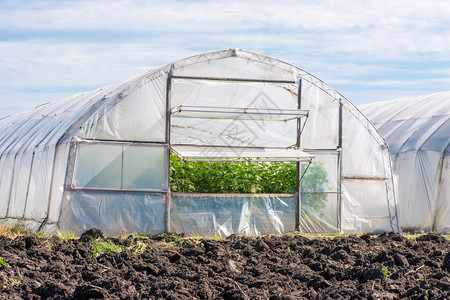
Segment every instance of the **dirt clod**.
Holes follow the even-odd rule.
[[[95,228],[90,228],[92,229],[89,229],[83,233],[82,233],[80,237],[80,241],[86,242],[90,240],[91,239],[104,238],[103,232],[99,229]]]

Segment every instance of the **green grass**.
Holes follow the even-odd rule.
[[[128,246],[126,248],[130,251],[134,253],[136,255],[140,255],[144,253],[147,249],[147,245],[145,243],[141,242],[137,241],[139,242],[132,243]]]
[[[49,235],[41,232],[36,232],[31,229],[26,227],[24,223],[20,223],[8,226],[0,223],[0,236],[4,236],[13,239],[19,236],[36,236],[39,238],[47,238],[55,236],[64,241],[73,239],[77,239],[75,234],[76,230],[62,232],[57,230],[53,234]],[[226,239],[226,237],[217,235],[203,236],[196,234],[192,234],[188,236],[182,237],[174,235],[161,234],[162,240],[160,241],[182,246],[183,242],[188,239],[188,240],[199,241],[204,239],[217,241]],[[337,237],[346,237],[351,235],[360,236],[364,234],[371,234],[367,232],[357,234],[339,233],[340,232],[325,234],[307,234],[296,231],[290,231],[282,234],[275,234],[266,236],[266,237],[275,236],[281,236],[285,235],[292,236],[302,236],[311,239],[318,238],[333,239]],[[401,235],[409,240],[415,241],[419,237],[427,233],[413,234],[407,233]],[[148,234],[135,233],[130,236],[142,239],[150,239]],[[445,239],[450,240],[450,234],[441,234]],[[118,238],[125,239],[131,235],[123,235]],[[262,236],[241,235],[248,237],[253,237],[257,238]],[[379,235],[373,234],[374,238]]]
[[[118,253],[122,252],[122,248],[111,241],[105,240],[95,240],[92,244],[91,248],[93,257],[97,257],[104,253],[110,252],[114,252]]]
[[[7,268],[10,268],[9,264],[7,263],[6,262],[1,256],[0,258],[0,265]]]
[[[77,230],[76,228],[71,231],[65,231],[61,232],[58,230],[55,231],[54,236],[58,237],[60,240],[64,241],[71,240],[76,238],[75,233]]]
[[[0,258],[0,279],[4,286],[5,285],[16,285],[16,286],[20,285],[22,279],[22,275],[18,272],[16,272],[1,256]]]

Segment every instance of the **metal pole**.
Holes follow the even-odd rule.
[[[342,125],[343,119],[343,107],[342,100],[340,97],[339,102],[339,124],[338,129],[339,127],[338,136],[338,149],[340,150],[338,156],[338,170],[339,174],[338,179],[338,197],[337,202],[338,200],[337,222],[337,227],[342,234],[342,221],[341,223],[342,217],[341,219],[342,213],[342,195],[343,165],[342,161],[343,153],[342,149],[343,139],[342,132],[343,130]]]
[[[166,133],[167,153],[166,157],[167,169],[167,191],[165,194],[166,213],[165,222],[166,228],[166,232],[170,232],[170,201],[171,203],[170,194],[170,142],[171,110],[170,96],[171,86],[171,82],[173,70],[174,65],[172,65],[168,74],[166,86]]]
[[[297,196],[295,197],[296,201],[295,206],[296,211],[295,216],[296,220],[295,221],[295,230],[300,231],[301,231],[300,225],[301,211],[301,179],[300,175],[301,171],[301,163],[297,161],[296,166],[296,191]],[[298,82],[298,87],[297,108],[301,110],[301,99],[302,81],[300,78]],[[297,133],[296,148],[299,149],[300,147],[300,136],[301,124],[301,120],[299,117],[297,120]]]

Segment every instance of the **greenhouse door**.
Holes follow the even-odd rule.
[[[298,149],[299,119],[308,117],[308,111],[298,109],[298,83],[291,81],[267,81],[261,80],[208,78],[172,76],[169,80],[168,89],[168,138],[173,155],[171,161],[180,164],[192,164],[193,168],[205,169],[214,164],[220,164],[216,170],[226,169],[230,172],[219,172],[223,178],[244,168],[279,168],[280,172],[293,169],[293,185],[290,193],[268,193],[260,186],[255,186],[253,190],[244,186],[227,190],[214,190],[190,188],[181,189],[178,184],[171,187],[170,199],[169,228],[170,232],[209,235],[252,234],[264,234],[281,233],[295,229],[298,222],[296,213],[298,196],[296,192],[296,182],[298,178],[296,164],[303,162],[310,164],[314,156]],[[255,184],[248,180],[248,186]],[[177,170],[173,165],[170,170]],[[198,174],[199,178],[205,174]]]

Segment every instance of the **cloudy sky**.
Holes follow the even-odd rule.
[[[274,57],[295,65],[313,74],[332,86],[356,105],[377,101],[450,90],[450,3],[446,0],[395,0],[365,0],[233,1],[196,1],[108,0],[102,1],[34,0],[0,0],[0,117],[32,109],[37,105],[77,93],[120,82],[151,69],[194,54],[231,48],[240,48]]]

